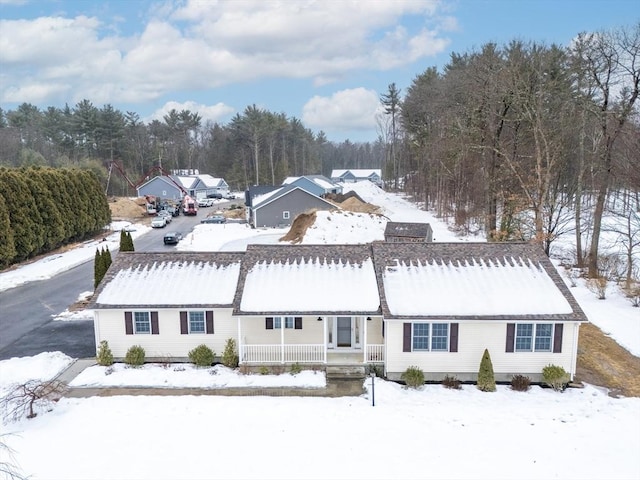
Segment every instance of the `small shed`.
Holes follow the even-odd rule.
[[[386,225],[384,234],[385,242],[393,243],[394,242],[404,242],[425,243],[432,242],[433,231],[429,223],[405,222],[390,222]]]

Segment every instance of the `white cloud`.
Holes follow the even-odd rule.
[[[144,119],[144,122],[149,122],[153,120],[157,120],[162,121],[164,116],[172,110],[175,110],[179,112],[183,110],[188,110],[194,113],[198,113],[201,117],[203,126],[208,121],[215,122],[219,122],[224,118],[235,112],[235,109],[222,103],[218,103],[214,105],[203,105],[192,101],[180,102],[171,101],[166,103],[160,108],[153,112],[149,117]]]
[[[95,17],[42,17],[31,20],[0,20],[0,62],[3,66],[0,100],[7,102],[73,103],[88,97],[94,103],[138,103],[158,99],[176,90],[204,91],[221,86],[272,78],[309,78],[316,86],[335,81],[361,69],[382,70],[407,64],[442,51],[447,43],[435,30],[426,30],[424,25],[435,20],[441,4],[435,0],[324,2],[242,0],[210,2],[193,1],[177,5],[167,2],[153,8],[150,19],[135,36],[123,37]],[[398,26],[409,16],[420,25],[411,30]]]
[[[302,119],[305,125],[312,128],[317,128],[326,131],[370,129],[376,127],[376,115],[381,109],[379,97],[375,91],[362,88],[356,88],[336,92],[330,97],[314,96],[304,105]]]

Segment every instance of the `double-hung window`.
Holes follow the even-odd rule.
[[[427,323],[413,323],[412,340],[412,351],[448,351],[449,347],[449,324],[445,323],[435,323],[431,324]]]
[[[135,334],[151,334],[151,327],[150,312],[133,312],[133,317],[134,330]]]
[[[205,322],[205,311],[188,311],[189,321],[189,333],[195,334],[196,333],[206,333]]]
[[[283,318],[284,320],[284,328],[289,329],[293,329],[295,328],[295,324],[294,317],[273,317],[273,327],[274,329],[278,329],[282,328],[283,322]]]
[[[516,324],[515,337],[515,352],[528,352],[535,351],[548,352],[552,351],[553,324]]]

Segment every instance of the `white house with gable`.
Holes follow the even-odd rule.
[[[475,381],[484,349],[489,349],[497,381],[510,381],[515,373],[540,381],[542,369],[548,364],[560,365],[573,377],[576,367],[579,325],[588,320],[540,247],[522,243],[428,243],[376,242],[362,245],[250,245],[245,252],[194,252],[149,253],[123,252],[118,255],[94,295],[96,345],[106,339],[116,358],[123,358],[130,345],[143,345],[149,359],[186,360],[188,351],[203,342],[220,355],[228,338],[236,339],[240,363],[248,366],[302,364],[319,366],[380,364],[387,378],[397,380],[409,366],[419,366],[429,381],[440,381],[448,374],[464,381]]]

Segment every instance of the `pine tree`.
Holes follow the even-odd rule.
[[[119,249],[122,253],[122,251],[126,251],[127,233],[124,229],[120,231]]]
[[[104,255],[105,273],[109,268],[112,263],[112,257],[108,247],[109,246],[105,247]]]
[[[492,363],[490,355],[487,348],[485,349],[480,365],[478,376],[477,387],[479,390],[487,392],[496,392],[496,385]]]
[[[135,251],[135,249],[132,237],[130,232],[127,232],[127,251],[131,251],[131,252]]]
[[[96,250],[94,261],[94,290],[98,285],[103,277],[102,268],[104,261],[104,257],[99,249]]]

